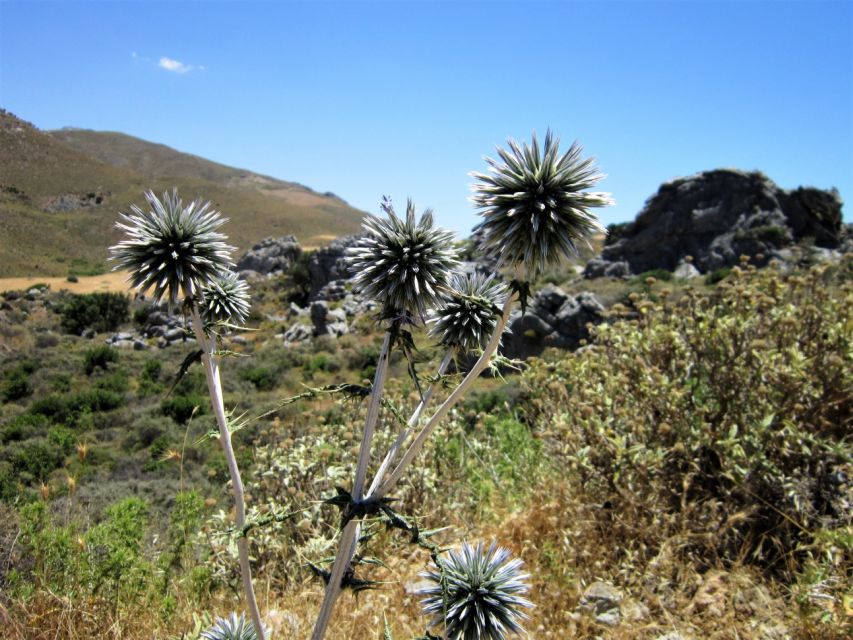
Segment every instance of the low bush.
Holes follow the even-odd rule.
[[[107,345],[98,345],[86,351],[84,355],[84,368],[86,375],[91,376],[95,369],[107,370],[110,363],[116,363],[119,359],[119,355],[117,350]]]
[[[206,412],[209,401],[206,397],[196,394],[189,395],[174,395],[162,401],[160,407],[163,414],[171,418],[179,424],[186,424],[195,413],[201,414]]]
[[[25,360],[10,368],[4,372],[2,383],[0,383],[0,398],[5,402],[9,402],[21,399],[32,394],[33,389],[30,383],[30,375],[36,370],[37,366],[32,360]]]
[[[268,391],[275,388],[278,380],[278,374],[273,368],[264,366],[255,366],[244,370],[239,374],[242,379],[252,383],[257,390],[262,391]]]
[[[815,550],[818,531],[848,531],[853,522],[845,497],[845,470],[853,459],[849,435],[853,420],[850,390],[853,386],[853,340],[849,331],[853,306],[853,285],[844,273],[815,267],[804,276],[785,276],[772,269],[736,268],[708,297],[689,290],[675,303],[655,303],[641,297],[634,302],[639,319],[598,326],[593,346],[558,361],[534,366],[525,375],[531,426],[556,435],[555,450],[566,466],[577,471],[585,498],[632,522],[630,530],[613,528],[613,544],[629,556],[651,560],[669,537],[686,560],[731,563],[748,562],[789,579]]]
[[[62,307],[60,311],[61,317],[61,327],[65,332],[80,335],[89,328],[97,332],[115,331],[122,323],[128,321],[129,307],[129,300],[126,295],[117,293],[93,293],[91,294],[72,294]]]

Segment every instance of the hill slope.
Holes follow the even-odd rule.
[[[185,200],[200,198],[210,200],[231,221],[223,228],[240,253],[264,237],[295,234],[305,246],[321,244],[335,236],[357,231],[363,214],[335,196],[319,194],[303,186],[225,166],[122,134],[75,130],[45,133],[7,112],[0,110],[0,238],[0,277],[40,274],[61,276],[73,272],[85,273],[104,269],[108,247],[118,238],[113,222],[133,203],[144,203],[143,191],[150,188],[160,193],[176,185]]]

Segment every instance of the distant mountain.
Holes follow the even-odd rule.
[[[185,202],[197,198],[209,200],[230,220],[223,229],[238,250],[236,257],[259,240],[269,236],[296,235],[304,246],[319,246],[338,236],[358,231],[363,214],[333,194],[320,194],[302,185],[215,163],[168,147],[118,133],[71,129],[43,132],[10,113],[0,109],[0,276],[31,275],[63,275],[104,270],[108,247],[119,238],[114,225],[119,212],[127,212],[131,203],[143,204],[143,192],[150,188],[159,193],[177,186]]]

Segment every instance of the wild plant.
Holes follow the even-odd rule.
[[[179,305],[190,317],[205,373],[211,403],[218,427],[219,437],[230,473],[235,504],[235,528],[242,532],[246,519],[246,512],[243,485],[232,444],[232,428],[225,408],[221,383],[220,363],[224,353],[218,346],[218,330],[245,323],[249,310],[248,286],[230,271],[232,247],[226,244],[226,236],[217,230],[227,221],[206,202],[193,201],[185,207],[176,190],[164,193],[162,202],[151,190],[145,194],[150,209],[146,211],[133,204],[131,215],[122,214],[123,222],[116,225],[126,233],[126,238],[110,250],[118,268],[130,271],[129,281],[137,289],[150,292],[155,304],[164,300],[172,307]],[[246,536],[239,536],[237,544],[244,593],[258,640],[264,640],[264,630],[254,592],[249,557],[249,542]]]
[[[473,201],[483,219],[477,227],[481,250],[508,270],[512,279],[508,288],[492,277],[454,275],[458,262],[450,233],[434,227],[429,210],[417,220],[413,204],[408,202],[405,220],[397,216],[389,200],[381,205],[386,218],[369,217],[364,224],[366,234],[348,255],[355,289],[381,307],[380,321],[386,330],[369,396],[367,413],[351,492],[341,488],[329,502],[342,509],[341,534],[332,570],[323,574],[328,584],[311,640],[323,640],[342,587],[361,584],[354,577],[362,525],[367,516],[384,514],[394,526],[411,529],[405,519],[392,512],[390,494],[411,466],[436,427],[493,361],[515,303],[525,306],[529,283],[543,268],[567,256],[576,255],[580,244],[588,244],[592,235],[603,231],[590,209],[612,203],[608,194],[586,191],[602,179],[592,159],[583,159],[577,142],[561,156],[558,142],[549,130],[541,150],[535,134],[530,145],[509,141],[509,150],[498,148],[499,160],[487,158],[490,173],[474,173]],[[420,400],[384,457],[371,483],[366,480],[385,386],[391,349],[396,347],[409,356],[414,348],[409,326],[423,323],[432,319],[432,335],[448,348],[435,377],[439,379],[456,356],[471,351],[479,356],[458,385],[426,420],[421,418],[432,397],[432,386],[420,393]],[[461,633],[451,630],[466,610],[454,609],[456,617],[449,615],[446,590],[432,596],[442,600],[446,638],[503,638],[486,621]],[[517,602],[506,602],[497,610],[505,613],[500,627],[515,631]],[[504,552],[467,550],[460,558],[480,554],[487,564]],[[448,565],[433,554],[433,561],[452,568],[454,555]]]

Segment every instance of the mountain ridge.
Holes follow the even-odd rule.
[[[185,201],[196,199],[209,200],[229,221],[222,229],[238,249],[234,257],[268,236],[296,235],[305,247],[324,245],[336,236],[357,232],[364,214],[330,192],[320,194],[303,185],[228,166],[118,132],[102,132],[73,128],[46,132],[0,108],[0,236],[0,277],[41,275],[58,276],[103,272],[106,268],[107,248],[119,238],[113,223],[133,204],[144,204],[144,192],[149,189],[159,193],[177,187]]]

